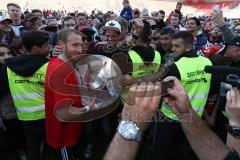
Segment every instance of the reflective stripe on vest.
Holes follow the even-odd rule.
[[[133,51],[129,51],[128,53],[131,59],[133,65],[132,74],[131,76],[135,78],[153,74],[158,72],[161,64],[161,54],[159,52],[155,51],[155,53],[153,61],[152,60],[151,64],[146,65],[141,57],[137,52]],[[121,96],[121,101],[123,105],[126,101],[128,93],[128,87],[124,87],[126,88],[123,88]]]
[[[39,106],[31,107],[27,107],[17,108],[16,110],[19,112],[25,112],[30,113],[43,110],[45,109],[45,105],[41,105]]]
[[[7,68],[7,70],[9,85],[12,97],[13,97],[14,106],[16,107],[17,115],[20,120],[25,121],[37,120],[45,118],[45,112],[44,91],[44,86],[46,71],[48,64],[49,63],[45,63],[42,67],[37,70],[32,76],[26,77],[21,76],[12,71],[11,69]]]
[[[205,66],[210,65],[212,65],[211,61],[208,59],[204,57],[198,56],[200,57],[189,58],[185,57],[181,58],[178,62],[175,63],[180,73],[181,79],[181,83],[184,87],[186,91],[188,94],[190,101],[192,107],[201,118],[202,115],[207,101],[209,90],[210,90],[211,74],[209,74],[205,72],[204,71]],[[161,110],[166,116],[172,119],[177,120],[178,120],[177,116],[175,115],[167,104],[163,103]]]
[[[14,94],[12,95],[13,99],[17,100],[18,99],[30,99],[37,98],[45,96],[44,95],[40,93],[32,93],[30,94]]]

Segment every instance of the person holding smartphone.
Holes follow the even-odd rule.
[[[240,133],[240,92],[235,88],[227,93],[227,98],[226,109],[229,115],[228,138],[226,145],[218,138],[196,113],[191,106],[188,95],[181,83],[176,77],[167,77],[164,81],[173,81],[173,86],[167,89],[169,96],[163,100],[170,105],[173,112],[177,115],[180,120],[181,126],[193,149],[199,159],[204,160],[216,159],[217,160],[239,160],[240,146],[240,136],[236,133]],[[164,92],[162,87],[163,83],[142,83],[139,85],[134,85],[131,87],[127,102],[124,107],[120,123],[116,134],[105,155],[104,160],[119,160],[126,159],[131,160],[135,159],[143,135],[149,125],[149,121],[153,117],[154,113],[158,110],[158,106]],[[164,138],[159,136],[160,140],[164,140]],[[191,121],[189,121],[188,117],[191,117]],[[131,130],[128,128],[134,128]]]

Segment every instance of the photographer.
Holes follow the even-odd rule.
[[[52,48],[56,45],[57,41],[57,34],[60,30],[60,28],[58,24],[56,19],[49,19],[47,23],[47,26],[43,29],[49,33],[49,38],[50,36],[49,40],[49,44],[50,43]]]
[[[159,83],[154,84],[150,83],[143,83],[138,86],[132,86],[129,93],[127,102],[124,107],[122,114],[123,115],[117,132],[104,158],[106,160],[134,159],[136,155],[141,139],[142,135],[148,126],[151,119],[158,108],[162,93],[164,93]],[[227,145],[224,144],[206,125],[197,115],[190,105],[189,99],[187,94],[180,82],[174,77],[168,77],[163,81],[173,81],[173,88],[169,88],[168,91],[169,97],[165,98],[165,102],[169,104],[173,112],[177,115],[180,120],[181,125],[192,147],[199,159],[206,160],[212,159],[219,160],[239,160],[240,144],[239,134],[238,136],[234,134],[229,130]],[[227,93],[227,100],[226,109],[229,115],[229,124],[235,127],[239,132],[240,128],[240,95],[238,90],[234,89]],[[129,133],[129,129],[126,130],[123,128],[128,126],[133,132]],[[125,126],[121,125],[125,123]]]
[[[151,13],[152,18],[156,23],[156,28],[160,30],[165,27],[166,27],[166,25],[164,21],[165,12],[161,10],[162,11],[156,11]]]
[[[38,17],[35,15],[31,13],[27,13],[25,16],[24,23],[25,21],[25,25],[23,27],[19,28],[20,34],[20,36],[22,36],[24,32],[35,30],[35,31],[38,30]]]

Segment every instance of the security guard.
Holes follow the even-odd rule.
[[[128,52],[128,64],[123,64],[126,66],[124,66],[119,63],[118,64],[122,67],[120,68],[124,71],[128,70],[128,71],[132,78],[145,77],[143,76],[153,75],[159,71],[161,63],[161,54],[150,47],[148,45],[151,40],[151,29],[150,25],[147,21],[143,21],[144,26],[141,33],[139,35],[136,40],[135,46],[130,50]],[[126,101],[126,100],[128,93],[128,87],[124,87],[121,96],[121,101],[123,105]],[[128,67],[128,69],[122,69],[125,68]],[[130,64],[130,69],[129,67]]]
[[[161,56],[159,52],[155,51],[151,52],[153,53],[153,58],[154,58],[151,63],[147,64],[146,65],[144,61],[141,57],[136,51],[132,50],[128,52],[130,58],[132,62],[132,71],[131,75],[133,78],[144,77],[142,76],[152,75],[158,72],[160,68],[161,62]],[[126,101],[126,100],[128,93],[128,88],[126,87],[124,87],[121,96],[121,101],[123,105]],[[140,47],[139,45],[138,47]]]
[[[193,38],[190,32],[184,31],[180,31],[173,36],[172,44],[173,46],[172,50],[175,56],[175,63],[169,67],[169,71],[166,76],[174,76],[178,78],[181,82],[187,92],[190,99],[191,105],[198,115],[201,117],[203,113],[207,100],[211,82],[211,74],[204,72],[204,68],[208,65],[213,65],[209,59],[199,56],[197,56],[196,51],[193,50]],[[197,159],[188,142],[182,129],[177,117],[171,110],[167,103],[163,103],[161,109],[161,120],[165,120],[159,124],[158,129],[158,138],[155,150],[155,158],[166,160],[173,158],[174,159]],[[191,121],[191,117],[189,117],[189,121]]]
[[[44,92],[44,88],[45,76],[48,63],[48,58],[45,58],[48,56],[50,48],[48,41],[50,36],[47,33],[38,31],[25,32],[22,38],[22,43],[26,50],[26,54],[11,58],[6,62],[6,68],[4,76],[6,76],[8,80],[8,84],[2,83],[0,84],[3,85],[9,86],[9,90],[12,96],[18,119],[22,121],[24,127],[24,131],[27,137],[27,154],[28,160],[40,160],[40,147],[45,134],[45,111]]]

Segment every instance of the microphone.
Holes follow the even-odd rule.
[[[231,74],[235,74],[240,75],[240,68],[233,67],[217,66],[206,66],[204,70],[205,72],[213,74],[222,74],[226,75]]]

